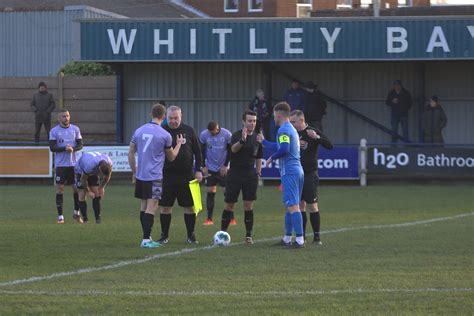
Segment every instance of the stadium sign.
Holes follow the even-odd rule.
[[[161,61],[245,61],[266,60],[270,61],[297,60],[415,60],[474,59],[474,17],[397,17],[399,18],[319,19],[291,20],[285,19],[237,20],[162,20],[158,21],[110,20],[84,20],[75,23],[74,44],[75,59],[94,61],[126,62]]]
[[[348,180],[353,179],[359,179],[358,164],[359,166],[358,155],[358,147],[335,147],[331,150],[327,150],[322,147],[318,149],[318,172],[320,179],[344,179]],[[280,177],[279,166],[277,161],[270,166],[267,166],[265,162],[272,153],[268,150],[264,150],[264,159],[262,169],[262,179],[279,179]]]
[[[414,176],[418,175],[444,177],[460,176],[465,177],[474,177],[474,148],[445,148],[441,147],[435,148],[412,147],[402,148],[388,148],[375,147],[369,148],[368,157],[368,174],[377,174],[408,175]]]

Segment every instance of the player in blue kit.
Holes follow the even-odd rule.
[[[155,104],[151,110],[152,121],[138,128],[133,135],[130,144],[128,158],[129,164],[133,174],[132,182],[135,182],[135,197],[141,200],[140,220],[143,233],[143,238],[140,246],[143,248],[156,248],[162,245],[152,240],[150,235],[154,222],[154,218],[162,195],[163,185],[163,168],[166,158],[170,161],[174,161],[178,154],[184,139],[182,135],[177,136],[176,146],[172,149],[172,137],[161,125],[164,118],[166,110],[164,106],[160,104]]]
[[[282,102],[275,105],[274,110],[274,119],[276,124],[279,128],[277,134],[277,142],[275,143],[264,140],[263,145],[270,148],[275,152],[267,159],[267,166],[274,160],[279,159],[280,172],[282,185],[283,201],[286,209],[285,218],[285,234],[280,244],[288,247],[292,245],[292,231],[295,230],[295,248],[304,248],[304,240],[302,216],[299,206],[303,189],[304,179],[303,169],[300,160],[300,143],[298,134],[296,130],[289,121],[290,113],[290,107],[286,102]]]
[[[76,162],[76,152],[82,149],[83,146],[81,133],[78,127],[70,123],[70,114],[68,110],[63,109],[58,112],[58,120],[59,124],[50,131],[49,140],[50,150],[55,153],[54,155],[56,194],[56,206],[58,215],[57,224],[64,224],[63,207],[63,202],[64,184],[72,185],[73,192],[74,206],[73,217],[77,222],[82,223],[79,208],[79,202],[77,190],[74,184],[74,166]]]
[[[91,197],[92,201],[95,218],[97,224],[101,224],[101,207],[100,202],[105,193],[105,187],[110,180],[112,173],[112,162],[107,155],[99,152],[85,152],[76,163],[74,168],[76,184],[79,196],[79,206],[84,224],[88,222],[86,198],[87,193]]]

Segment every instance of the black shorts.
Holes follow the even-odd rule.
[[[222,177],[219,172],[209,171],[209,175],[206,179],[205,177],[205,186],[208,187],[212,187],[218,185],[221,187],[225,187],[226,183],[226,177]]]
[[[302,196],[301,200],[304,201],[309,204],[313,204],[317,202],[318,202],[318,190],[319,178],[317,172],[310,172],[312,173],[305,174],[304,177],[304,182]]]
[[[242,197],[244,201],[254,201],[258,198],[256,194],[258,185],[258,178],[257,174],[255,170],[247,171],[242,172],[242,170],[235,170],[230,169],[226,179],[225,202],[228,203],[237,203],[240,192],[242,189]]]
[[[63,184],[68,184],[70,185],[75,184],[74,171],[74,167],[70,166],[72,167],[56,167],[55,170],[55,183],[65,185]]]
[[[189,181],[188,177],[180,179],[174,179],[170,181],[164,178],[163,185],[163,190],[162,195],[160,201],[160,206],[165,207],[172,207],[176,199],[178,200],[178,204],[179,206],[188,208],[194,206],[194,204],[189,186]]]
[[[99,179],[98,175],[91,175],[93,176],[88,176],[87,182],[88,184],[88,186],[92,187],[99,186]],[[75,177],[75,184],[78,190],[79,189],[84,189],[81,182],[81,174],[76,174]]]
[[[161,180],[149,181],[144,181],[137,179],[136,178],[135,189],[135,197],[139,199],[145,200],[150,199],[160,200],[162,195],[162,182]]]

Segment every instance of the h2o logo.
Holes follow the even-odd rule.
[[[410,159],[408,154],[403,152],[402,152],[395,154],[387,154],[378,150],[378,148],[374,148],[373,153],[373,161],[374,165],[380,165],[384,166],[388,169],[395,169],[399,166],[407,166],[409,163]]]

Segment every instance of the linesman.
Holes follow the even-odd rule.
[[[169,240],[169,231],[171,223],[172,208],[176,199],[179,206],[183,207],[184,211],[184,217],[187,233],[187,242],[191,244],[198,243],[195,236],[195,231],[196,214],[194,208],[194,204],[189,186],[189,182],[196,178],[200,183],[203,178],[202,172],[203,162],[199,141],[193,128],[187,125],[182,123],[182,112],[180,107],[176,106],[170,106],[167,110],[167,125],[163,128],[170,133],[172,137],[172,146],[176,146],[178,141],[178,135],[183,138],[180,150],[177,157],[173,162],[165,161],[163,175],[163,193],[160,201],[161,209],[160,219],[162,231],[159,243],[166,244]]]

